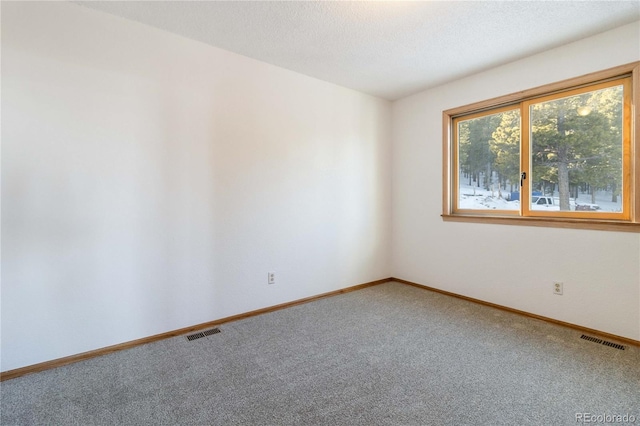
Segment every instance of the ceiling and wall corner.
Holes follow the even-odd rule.
[[[143,23],[221,48],[323,80],[389,100],[393,100],[587,37],[640,19],[640,3],[636,1],[342,1],[335,2],[315,1],[272,2],[268,1],[89,1],[75,3]]]

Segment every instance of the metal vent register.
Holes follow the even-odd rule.
[[[623,350],[626,348],[622,345],[615,343],[603,340],[595,337],[584,335],[582,335],[581,338],[582,339],[590,341],[594,343],[600,344],[618,349]]]
[[[220,333],[220,329],[218,328],[214,328],[209,330],[208,330],[189,335],[186,336],[186,340],[190,341],[198,339],[215,334]]]

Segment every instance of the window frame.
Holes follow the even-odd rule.
[[[640,143],[637,136],[637,125],[640,121],[640,61],[639,61],[574,78],[443,111],[443,208],[442,217],[444,221],[486,223],[533,226],[573,228],[631,232],[640,232]],[[521,158],[530,155],[525,150],[528,146],[528,124],[522,109],[560,92],[579,91],[583,88],[630,76],[631,82],[629,108],[630,132],[623,157],[628,166],[625,170],[625,187],[628,191],[628,217],[596,216],[592,214],[550,212],[522,216],[524,212],[532,212],[524,204],[522,210],[512,212],[486,210],[455,210],[457,206],[457,163],[454,119],[463,116],[471,118],[514,109],[521,109],[521,137],[527,141],[521,140]],[[530,195],[523,191],[521,202],[528,202]],[[521,162],[521,167],[529,166],[528,158]]]
[[[467,120],[494,115],[510,111],[521,111],[521,107],[516,103],[481,111],[454,117],[452,118],[452,191],[453,195],[452,200],[452,211],[457,213],[466,214],[479,214],[497,216],[495,215],[518,216],[521,212],[514,210],[490,210],[484,211],[468,209],[461,209],[458,205],[459,201],[459,197],[455,196],[455,191],[453,188],[459,188],[459,175],[460,175],[458,154],[459,150],[454,147],[458,138],[458,126],[456,126],[456,119],[461,118]],[[520,146],[522,149],[522,142]]]

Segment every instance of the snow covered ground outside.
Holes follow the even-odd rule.
[[[506,201],[509,191],[504,191],[500,192],[496,190],[492,191],[460,183],[459,191],[460,197],[458,204],[458,208],[463,209],[486,210],[512,210],[519,211],[520,207],[520,201]],[[617,212],[621,211],[622,207],[620,202],[616,203],[611,202],[611,192],[600,191],[596,193],[596,204],[600,208],[593,212]],[[576,203],[580,205],[591,205],[591,195],[586,193],[580,193],[577,200],[571,198],[570,203],[571,210],[575,210]],[[554,206],[534,206],[534,210],[550,211],[555,210],[559,210],[559,201],[557,191],[552,197],[554,200]]]

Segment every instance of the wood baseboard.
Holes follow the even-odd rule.
[[[594,335],[604,338],[608,340],[613,340],[621,344],[640,346],[640,341],[616,335],[593,329],[539,315],[492,303],[466,296],[439,289],[398,278],[393,277],[388,280],[420,288],[426,290],[461,299],[497,309],[540,320]]]
[[[479,304],[573,329],[624,344],[640,346],[640,341],[635,340],[542,316],[469,297],[394,277],[390,277],[329,292],[236,315],[139,339],[53,360],[40,363],[0,373],[0,381],[8,380],[29,374],[39,372],[96,357],[169,338],[191,333],[197,331],[218,326],[227,323],[287,308],[321,299],[362,289],[389,282],[395,282],[434,292]]]
[[[127,342],[57,359],[15,369],[4,372],[0,372],[0,381],[8,380],[29,374],[43,371],[115,352],[173,337],[182,335],[209,328],[218,326],[222,324],[239,320],[275,311],[329,297],[354,291],[384,283],[389,282],[389,278],[378,280],[341,289],[260,309],[207,322]]]

